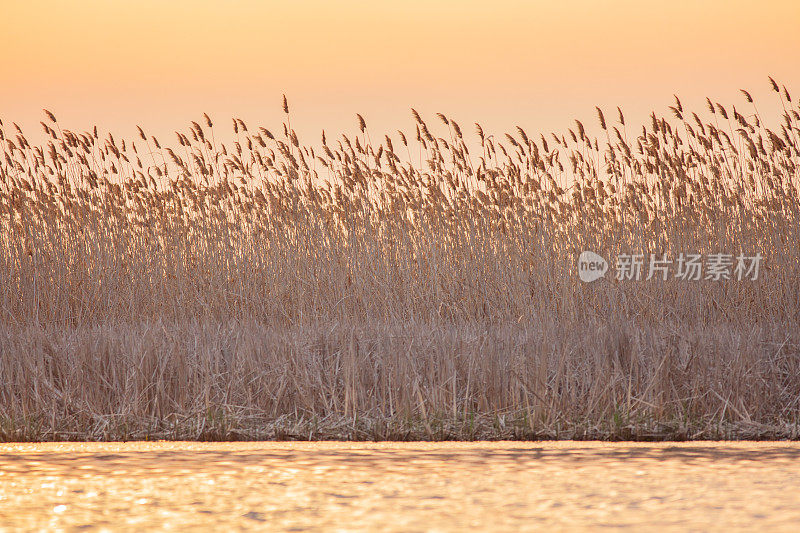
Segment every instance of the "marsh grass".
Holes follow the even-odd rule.
[[[766,128],[748,92],[739,110],[709,101],[705,114],[686,111],[677,98],[670,119],[655,116],[638,131],[629,131],[620,109],[611,117],[598,108],[600,138],[591,138],[579,120],[565,134],[530,135],[521,128],[500,138],[477,126],[474,147],[459,124],[442,114],[429,123],[414,110],[414,131],[377,138],[358,115],[359,135],[304,145],[290,126],[288,101],[282,102],[287,119],[275,132],[233,119],[230,143],[207,114],[168,146],[140,129],[133,141],[63,129],[49,110],[42,126],[49,141],[31,146],[20,128],[1,124],[0,202],[0,439],[267,438],[435,439],[520,438],[647,438],[796,437],[800,396],[800,207],[798,201],[800,110],[787,90],[770,81],[784,108],[779,131]],[[762,253],[764,265],[758,280],[700,281],[578,281],[575,260],[587,248],[611,259],[619,253]]]

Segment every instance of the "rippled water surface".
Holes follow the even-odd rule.
[[[561,442],[549,443],[214,443],[160,442],[156,443],[0,444],[0,530],[55,529],[71,530],[220,529],[298,530],[307,528],[357,530],[451,530],[467,528],[517,530],[554,526],[560,528],[605,526],[716,530],[759,527],[790,530],[800,523],[800,445],[792,443],[735,443],[629,444]]]

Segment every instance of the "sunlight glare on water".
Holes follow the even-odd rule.
[[[615,527],[717,530],[758,526],[787,530],[800,521],[800,445],[793,443],[585,443],[581,442],[413,443],[237,443],[140,442],[128,443],[0,444],[0,529],[137,530],[234,527],[238,529],[254,529],[437,530],[479,529],[522,530],[546,527],[568,528]]]

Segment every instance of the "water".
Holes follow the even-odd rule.
[[[465,529],[522,530],[546,527],[567,528],[612,527],[723,530],[754,528],[793,529],[800,521],[800,443],[711,443],[657,444],[553,442],[549,443],[182,443],[143,443],[0,444],[0,529],[129,530],[212,528],[274,530],[316,529],[430,531]]]

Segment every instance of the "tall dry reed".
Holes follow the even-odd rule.
[[[746,90],[739,109],[710,101],[704,114],[685,110],[677,97],[670,119],[652,115],[649,124],[632,131],[618,108],[613,116],[598,109],[600,137],[594,139],[580,120],[564,134],[529,134],[520,128],[500,138],[475,125],[474,143],[457,122],[441,114],[429,123],[414,110],[414,133],[377,138],[358,114],[358,136],[325,137],[316,146],[301,143],[289,120],[290,106],[284,98],[285,123],[272,131],[234,119],[227,135],[206,115],[167,145],[139,128],[135,140],[63,129],[50,111],[42,125],[48,141],[31,146],[19,126],[0,123],[0,429],[1,439],[189,437],[354,438],[646,437],[796,436],[800,399],[800,108],[785,88],[770,80],[784,107],[779,130],[768,129]],[[612,276],[588,285],[578,280],[575,261],[583,249],[611,258],[621,253],[762,253],[764,265],[758,280],[700,281],[617,281]]]

